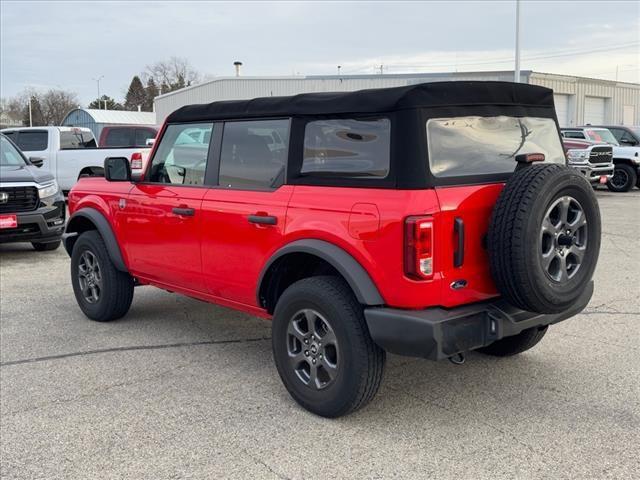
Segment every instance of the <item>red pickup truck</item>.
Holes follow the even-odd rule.
[[[355,92],[310,94],[186,106],[169,115],[142,174],[133,175],[127,158],[110,158],[105,161],[105,178],[82,179],[69,194],[70,217],[64,242],[71,259],[71,280],[78,305],[90,319],[109,322],[127,314],[137,285],[151,285],[274,320],[271,347],[283,384],[297,402],[318,415],[334,417],[355,411],[374,397],[382,379],[386,352],[460,362],[469,349],[497,356],[512,356],[534,347],[552,325],[581,312],[593,294],[592,278],[600,248],[600,216],[593,190],[582,174],[566,166],[551,90],[536,86],[496,82],[443,82]]]

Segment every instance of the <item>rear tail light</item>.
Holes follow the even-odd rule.
[[[142,169],[142,155],[140,152],[136,152],[131,155],[130,165],[132,170],[135,169]]]
[[[417,279],[429,279],[433,277],[433,240],[434,236],[433,227],[433,219],[430,217],[421,217],[415,216],[406,218],[405,227],[405,272],[407,276]]]

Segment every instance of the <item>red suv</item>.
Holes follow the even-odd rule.
[[[592,278],[600,247],[600,216],[594,193],[583,175],[567,167],[557,123],[551,90],[535,86],[496,82],[444,82],[344,93],[321,93],[186,106],[171,114],[162,128],[143,175],[133,176],[126,158],[110,158],[105,161],[105,178],[82,178],[69,194],[70,218],[65,236],[74,292],[81,310],[92,320],[108,321],[123,317],[131,305],[135,285],[150,285],[272,319],[272,346],[277,369],[288,392],[304,407],[321,416],[336,417],[358,409],[374,397],[382,378],[386,352],[427,358],[461,360],[469,349],[497,356],[515,355],[536,345],[551,325],[575,315],[586,306],[593,292]]]

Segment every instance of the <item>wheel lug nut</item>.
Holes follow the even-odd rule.
[[[304,343],[308,345],[309,344],[309,340],[307,338],[306,340],[305,338]]]
[[[316,363],[316,359],[314,357],[312,360],[313,365],[314,364]]]
[[[304,354],[306,355],[304,356],[309,356],[309,351],[307,350],[305,350]]]

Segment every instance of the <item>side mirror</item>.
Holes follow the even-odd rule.
[[[29,162],[33,165],[39,168],[40,168],[43,166],[44,158],[40,157],[29,157]]]
[[[146,141],[146,146],[152,147],[155,143],[155,138],[148,138]]]
[[[131,181],[131,170],[129,160],[125,157],[107,157],[104,162],[104,173],[107,181],[118,182],[126,182]]]

